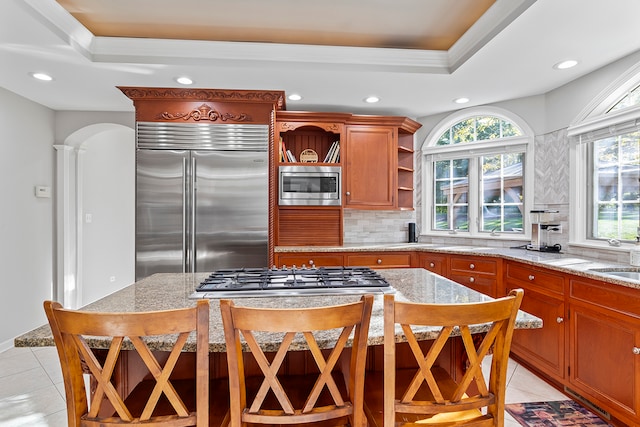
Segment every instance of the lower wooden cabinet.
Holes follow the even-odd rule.
[[[566,387],[601,409],[611,414],[613,425],[640,425],[640,290],[564,273],[527,263],[482,256],[425,252],[344,252],[275,253],[276,266],[366,266],[376,268],[393,268],[418,266],[451,279],[466,286],[494,297],[501,296],[513,288],[523,288],[525,293],[521,309],[542,319],[544,326],[540,329],[515,331],[512,346],[513,356],[560,387]]]
[[[411,253],[405,252],[401,253],[370,253],[346,254],[345,257],[347,266],[358,266],[374,268],[407,268],[411,267]]]
[[[422,268],[442,276],[447,276],[447,263],[448,255],[440,253],[420,253],[419,256],[418,266]]]
[[[447,277],[452,280],[463,285],[492,297],[496,297],[498,292],[498,282],[500,281],[502,273],[502,260],[497,258],[474,256],[464,256],[452,255],[449,259],[449,268]]]
[[[550,296],[539,292],[534,288],[518,284],[512,288],[520,287],[525,291],[521,309],[543,320],[543,327],[539,329],[521,330],[514,331],[512,346],[512,352],[520,357],[525,359],[540,370],[557,380],[563,380],[566,372],[565,355],[565,308],[564,299]]]
[[[408,268],[412,266],[412,254],[409,252],[383,252],[379,253],[369,252],[364,253],[360,252],[355,253],[351,252],[334,252],[330,253],[314,252],[297,252],[295,253],[278,253],[274,254],[275,264],[278,267],[290,267],[295,266],[299,268],[305,267],[344,266],[378,268]]]
[[[522,330],[514,331],[512,346],[512,352],[519,357],[546,374],[556,380],[561,381],[565,378],[566,369],[565,350],[566,317],[565,312],[564,285],[565,279],[563,275],[550,272],[530,265],[513,262],[508,262],[505,268],[505,295],[510,289],[521,288],[525,291],[521,309],[542,319],[544,326],[540,329]]]
[[[276,268],[286,267],[290,268],[294,266],[298,268],[308,267],[306,268],[330,266],[340,266],[344,265],[344,258],[342,254],[333,253],[329,254],[315,253],[294,253],[280,254],[276,253],[274,256]]]
[[[629,425],[640,425],[640,305],[637,292],[631,289],[600,282],[574,279],[570,284],[569,307],[570,313],[569,342],[570,354],[569,387],[598,406],[603,408]]]

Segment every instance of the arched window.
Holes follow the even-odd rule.
[[[635,88],[628,93],[619,101],[614,104],[607,112],[608,113],[614,112],[618,110],[621,110],[626,108],[640,105],[640,86],[636,86]]]
[[[423,187],[425,204],[423,219],[422,234],[461,233],[466,236],[498,237],[508,235],[525,235],[527,218],[525,214],[532,182],[527,173],[532,169],[528,164],[532,158],[531,149],[532,133],[523,121],[502,110],[490,108],[464,110],[449,117],[433,130],[422,146],[424,172]]]
[[[640,73],[615,87],[609,88],[601,97],[601,101],[577,124],[570,127],[568,133],[574,146],[574,166],[572,172],[575,184],[572,193],[571,241],[574,244],[619,246],[619,242],[635,242],[640,232]],[[581,205],[587,209],[579,209]]]

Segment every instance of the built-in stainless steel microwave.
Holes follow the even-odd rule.
[[[279,205],[326,206],[341,206],[341,166],[297,166],[279,166]]]

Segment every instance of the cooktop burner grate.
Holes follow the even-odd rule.
[[[267,296],[288,295],[286,296],[380,293],[392,292],[393,290],[387,281],[377,272],[367,267],[327,267],[298,269],[294,268],[262,268],[228,269],[213,271],[197,288],[190,298],[214,298]]]

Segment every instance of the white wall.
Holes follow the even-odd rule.
[[[2,320],[0,324],[0,351],[13,346],[13,338],[46,322],[41,302],[52,297],[53,259],[53,198],[35,198],[34,187],[38,185],[48,186],[53,191],[54,147],[54,111],[0,88],[0,141],[2,148],[0,159],[0,169],[2,176],[0,183],[0,195],[2,199],[0,221],[0,311]]]
[[[84,166],[82,170],[83,192],[81,199],[85,206],[85,211],[93,214],[92,224],[82,224],[81,273],[85,287],[80,303],[86,304],[134,282],[134,196],[135,164],[134,113],[86,112],[56,112],[6,90],[0,87],[0,140],[3,148],[0,164],[3,178],[0,183],[2,199],[0,222],[0,267],[3,273],[0,283],[0,351],[11,347],[15,337],[47,323],[41,302],[54,298],[55,256],[55,144],[62,144],[74,132],[96,123],[118,123],[111,129],[94,135],[80,144]],[[52,192],[52,198],[36,198],[33,191],[36,185],[48,186]]]
[[[135,138],[133,128],[116,127],[111,130],[98,133],[82,143],[82,213],[81,281],[81,294],[80,305],[83,306],[133,283],[135,279]],[[91,216],[91,221],[87,222],[87,215]]]
[[[57,144],[63,144],[68,137],[80,129],[96,124],[104,123],[119,124],[134,129],[135,127],[135,112],[132,104],[130,112],[77,111],[57,111],[55,117],[55,140]]]
[[[567,128],[591,102],[629,70],[640,63],[640,51],[628,56],[591,73],[581,76],[561,87],[544,94],[518,99],[497,102],[490,105],[502,108],[511,111],[524,119],[534,131],[535,135],[541,135]],[[416,145],[418,149],[429,133],[439,122],[453,112],[448,112],[443,114],[421,117],[416,120],[424,125],[416,135]]]
[[[610,86],[620,84],[619,79],[640,63],[640,51],[639,51],[591,73],[581,77],[561,87],[546,94],[545,112],[546,116],[546,129],[544,133],[548,133],[566,128],[575,121],[576,117],[605,91],[609,90]]]

